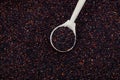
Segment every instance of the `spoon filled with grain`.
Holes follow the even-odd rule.
[[[76,43],[76,27],[75,29],[76,25],[75,20],[76,20],[83,6],[86,1],[87,0],[78,0],[78,2],[76,6],[70,19],[71,20],[68,20],[64,23],[60,25],[53,29],[53,30],[50,35],[50,42],[53,48],[58,51],[61,52],[67,52],[73,49]]]

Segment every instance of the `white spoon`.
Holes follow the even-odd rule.
[[[76,41],[76,28],[75,30],[76,25],[75,21],[79,14],[83,6],[86,1],[87,0],[79,0],[73,13],[70,19],[71,20],[68,20],[64,23],[63,24],[56,27],[56,29],[55,27],[51,33],[50,38],[50,42],[53,48],[58,51],[61,52],[67,52],[71,50],[72,50],[75,45]],[[67,27],[73,31],[75,37],[74,41],[73,46],[70,46],[72,47],[64,51],[62,50],[57,49],[54,45],[53,42],[52,38],[54,31],[55,31],[59,28],[62,27]]]

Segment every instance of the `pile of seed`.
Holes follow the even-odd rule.
[[[120,78],[120,71],[119,73],[120,67],[120,11],[120,0],[87,0],[81,12],[76,21],[77,25],[76,26],[77,41],[74,49],[69,52],[65,53],[60,53],[53,49],[50,43],[50,34],[53,29],[57,26],[63,23],[70,18],[73,11],[78,0],[1,0],[0,3],[0,79],[3,80],[119,80]]]

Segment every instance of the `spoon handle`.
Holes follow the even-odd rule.
[[[71,22],[75,22],[75,21],[79,14],[86,0],[79,0],[76,6],[76,8],[75,8],[70,20]]]

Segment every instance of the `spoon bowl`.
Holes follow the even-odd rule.
[[[51,33],[50,38],[50,42],[53,48],[58,51],[61,52],[67,52],[73,49],[76,43],[76,36],[75,23],[72,24],[69,20],[67,21],[63,24],[59,26],[56,27],[56,29],[55,27]],[[57,48],[54,44],[53,39],[53,35],[55,32],[55,31],[60,29],[61,27],[61,29],[64,28],[65,28],[65,27],[71,30],[68,31],[71,31],[74,35],[74,42],[73,40],[71,44],[70,45],[72,46],[68,46],[70,47],[65,50]],[[69,33],[65,33],[68,35],[69,35]],[[72,35],[71,38],[73,38]],[[69,43],[68,40],[67,43]],[[63,33],[64,33],[64,32],[63,31]],[[60,35],[61,35],[61,34],[60,33]],[[60,38],[60,37],[59,36],[59,38]],[[66,37],[66,39],[67,39],[67,38]],[[64,42],[64,41],[63,40],[63,42]],[[58,41],[58,43],[59,43],[59,42]],[[64,46],[64,45],[63,44],[63,46]]]

